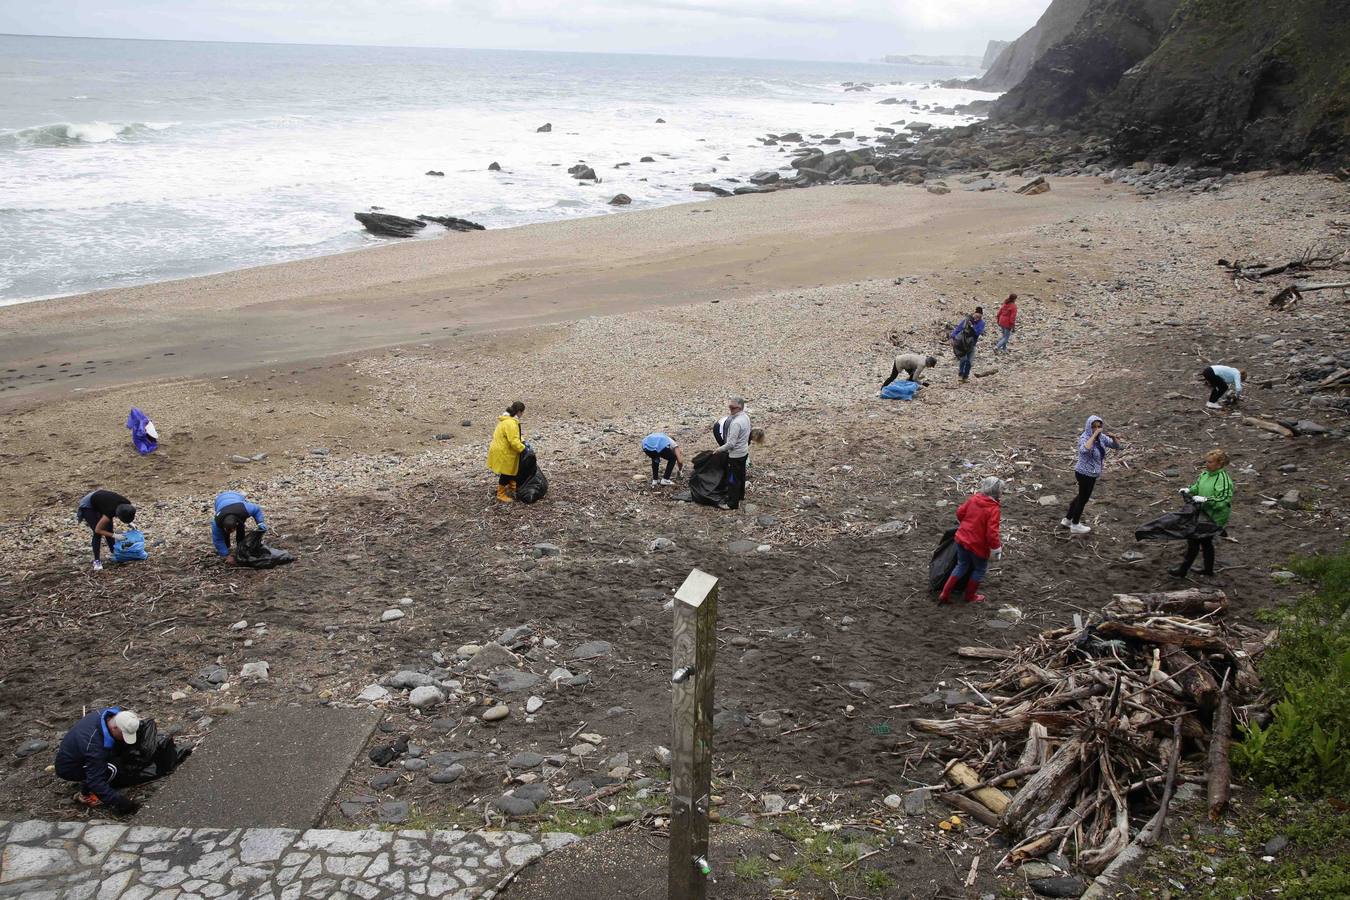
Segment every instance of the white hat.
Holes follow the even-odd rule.
[[[124,710],[115,714],[112,719],[112,723],[120,729],[124,741],[129,744],[135,744],[141,720],[134,712]]]
[[[145,428],[146,434],[152,439],[158,441],[159,437],[157,430],[153,422],[147,422]]]

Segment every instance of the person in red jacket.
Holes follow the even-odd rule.
[[[1000,534],[1000,503],[1003,481],[990,475],[981,481],[978,491],[959,507],[956,514],[960,524],[955,537],[957,552],[957,564],[941,591],[940,602],[951,603],[951,595],[958,581],[964,576],[969,576],[965,591],[965,601],[974,603],[983,602],[986,598],[978,593],[979,585],[984,579],[990,558],[1000,559],[1002,550]]]
[[[1008,343],[1015,329],[1018,310],[1016,303],[1017,296],[1014,292],[1007,297],[997,312],[997,323],[1001,330],[1001,336],[994,348],[994,352],[1008,351]]]

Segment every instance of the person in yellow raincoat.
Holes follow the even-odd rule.
[[[504,503],[513,502],[520,457],[525,450],[519,418],[525,409],[525,404],[518,400],[508,407],[507,412],[499,417],[488,451],[487,459],[488,467],[499,476],[497,499]]]

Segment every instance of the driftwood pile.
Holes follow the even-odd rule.
[[[1239,281],[1254,282],[1277,275],[1290,275],[1299,276],[1310,272],[1339,270],[1343,272],[1350,269],[1350,249],[1335,249],[1328,246],[1318,247],[1309,247],[1299,258],[1275,265],[1267,265],[1259,262],[1245,263],[1238,261],[1219,260],[1218,264],[1228,269],[1232,275],[1235,286]],[[1336,278],[1330,281],[1318,282],[1302,281],[1288,284],[1269,300],[1271,308],[1288,309],[1298,302],[1304,293],[1325,290],[1350,290],[1350,280]]]
[[[1043,632],[1035,642],[1020,649],[960,648],[963,657],[998,661],[1000,671],[984,683],[968,683],[981,702],[959,706],[953,719],[914,719],[913,728],[950,738],[952,759],[945,772],[953,787],[941,799],[982,822],[1000,828],[1012,846],[1000,865],[1009,866],[1053,852],[1070,853],[1082,871],[1097,875],[1132,842],[1151,843],[1161,830],[1176,782],[1207,783],[1210,815],[1217,819],[1227,804],[1230,779],[1228,752],[1235,711],[1239,719],[1258,714],[1263,697],[1253,662],[1275,636],[1223,622],[1228,601],[1223,591],[1195,589],[1165,593],[1113,596],[1101,621]]]

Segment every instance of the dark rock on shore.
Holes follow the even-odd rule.
[[[434,170],[429,170],[424,174],[431,176],[444,177],[445,172]]]
[[[612,198],[609,202],[610,205],[620,206],[621,205],[628,205],[632,203],[632,199],[627,194],[619,193]]]
[[[538,128],[536,130],[537,133],[548,133],[552,131],[552,127],[551,123],[546,123]]]
[[[709,192],[721,197],[727,197],[732,196],[732,192],[720,187],[704,183],[695,183],[691,189],[697,192]]]
[[[749,180],[753,185],[768,185],[773,184],[779,181],[781,177],[778,172],[765,170],[758,172],[750,177]]]
[[[639,161],[641,163],[653,163],[657,160],[650,156],[642,156]]]
[[[497,172],[502,171],[500,164],[494,161],[489,166],[487,170]]]
[[[597,181],[599,180],[593,168],[583,164],[571,166],[568,171],[571,175],[579,180],[588,180]]]
[[[415,219],[410,219],[386,213],[373,212],[369,213],[359,212],[354,214],[355,218],[371,233],[382,236],[399,237],[413,237],[426,226],[426,222]]]
[[[774,192],[778,189],[772,185],[742,185],[734,189],[732,193],[735,195],[770,193]]]
[[[665,124],[666,122],[667,121],[663,118],[659,118],[659,116],[655,121],[656,124]]]
[[[486,230],[483,225],[455,217],[441,217],[425,215],[418,215],[418,219],[424,222],[433,222],[441,225],[450,230],[459,232],[480,231]]]

